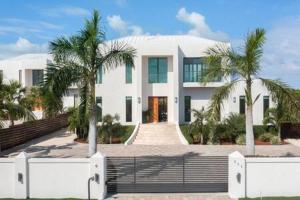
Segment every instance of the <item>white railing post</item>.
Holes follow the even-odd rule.
[[[229,155],[228,178],[228,195],[232,198],[242,198],[246,196],[246,171],[245,166],[246,168],[245,162],[245,158],[240,152],[236,151]]]
[[[101,152],[98,152],[91,157],[90,176],[95,178],[94,181],[91,181],[91,198],[100,200],[105,199],[107,191],[106,182],[106,157],[105,155],[100,153]],[[95,179],[99,178],[98,179],[98,180]],[[97,178],[95,177],[98,176]]]
[[[29,156],[24,152],[21,152],[15,159],[15,177],[14,181],[15,185],[15,199],[25,199],[29,197],[28,190],[29,181],[28,166],[28,160]]]

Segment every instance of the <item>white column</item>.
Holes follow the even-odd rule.
[[[245,162],[245,158],[240,152],[236,151],[229,155],[229,164],[228,168],[229,172],[228,177],[228,195],[232,198],[241,198],[245,197],[246,193],[246,177]]]
[[[143,106],[142,108],[143,102],[143,95],[142,91],[143,83],[142,76],[143,78],[143,69],[142,56],[143,55],[139,54],[137,56],[135,68],[136,70],[136,90],[137,88],[136,97],[137,106],[136,113],[136,122],[142,122],[142,116]]]
[[[179,96],[179,92],[180,84],[179,86],[180,81],[179,76],[181,73],[179,70],[180,66],[179,65],[179,60],[178,56],[179,56],[178,46],[176,46],[173,54],[173,71],[174,75],[173,86],[173,97],[172,101],[174,106],[173,107],[173,119],[175,123],[179,123],[179,104],[180,100]]]
[[[90,177],[94,177],[95,178],[92,182],[91,180],[91,198],[96,199],[101,199],[99,200],[105,199],[107,191],[106,186],[106,157],[105,155],[100,153],[101,152],[97,152],[97,153],[93,155],[90,159],[91,159],[90,166]],[[96,180],[96,176],[98,176],[99,180]]]
[[[21,152],[15,159],[15,199],[25,199],[29,197],[28,192],[29,179],[28,172],[28,160],[29,156],[24,152]]]

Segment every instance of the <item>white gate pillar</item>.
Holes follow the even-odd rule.
[[[94,179],[95,180],[91,181],[91,198],[96,199],[102,200],[103,199],[106,197],[107,190],[106,183],[106,157],[105,155],[100,153],[101,152],[97,152],[97,153],[93,155],[90,159],[91,159],[90,164],[90,177],[94,177]]]
[[[28,160],[29,156],[24,152],[21,152],[15,159],[15,180],[14,178],[15,186],[15,199],[25,199],[29,197],[28,187],[29,183],[28,170]]]

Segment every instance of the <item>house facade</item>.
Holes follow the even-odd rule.
[[[101,121],[101,116],[108,114],[118,114],[120,117],[120,122],[124,124],[133,124],[147,120],[153,122],[161,122],[182,123],[189,122],[194,120],[193,114],[190,110],[197,109],[207,108],[211,97],[215,89],[231,81],[231,77],[223,77],[217,78],[212,82],[205,84],[200,83],[199,79],[205,67],[203,61],[207,49],[221,43],[216,41],[198,37],[183,35],[175,36],[135,36],[118,39],[119,42],[128,44],[136,49],[137,54],[134,60],[134,66],[127,65],[114,67],[108,70],[100,67],[97,73],[96,90],[96,101],[98,108],[98,120]],[[37,84],[43,77],[43,71],[52,59],[50,54],[34,54],[32,55],[25,55],[10,59],[0,61],[0,72],[3,73],[5,79],[12,79],[19,80],[23,86],[31,86]],[[245,113],[245,101],[244,86],[241,82],[224,102],[221,111],[221,119],[225,118],[232,112],[241,113]],[[271,99],[268,91],[262,85],[260,81],[254,81],[253,90],[253,96],[260,95],[254,106],[254,124],[262,124],[263,116],[266,109],[274,104]],[[78,105],[79,100],[77,87],[71,87],[63,100],[66,107]],[[230,48],[230,44],[226,43],[221,44]]]

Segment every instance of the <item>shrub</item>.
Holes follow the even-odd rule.
[[[266,132],[268,133],[263,133],[263,134],[259,136],[259,140],[263,141],[264,142],[270,142],[271,141],[271,137],[272,138],[275,136],[271,133],[270,133]]]
[[[277,136],[273,136],[270,141],[271,144],[276,145],[280,144],[281,142],[280,138]]]
[[[238,136],[235,141],[237,143],[235,144],[241,145],[245,145],[246,143],[246,138],[245,134],[242,134]]]
[[[255,138],[259,138],[260,136],[261,135],[267,132],[268,132],[267,127],[268,126],[262,125],[254,125],[253,128],[253,130]]]
[[[223,132],[221,138],[227,140],[232,141],[230,142],[235,142],[236,138],[240,135],[245,133],[245,116],[243,115],[238,114],[234,113],[232,113],[223,121],[222,126],[222,128],[220,125],[217,131],[218,131],[223,128]]]

